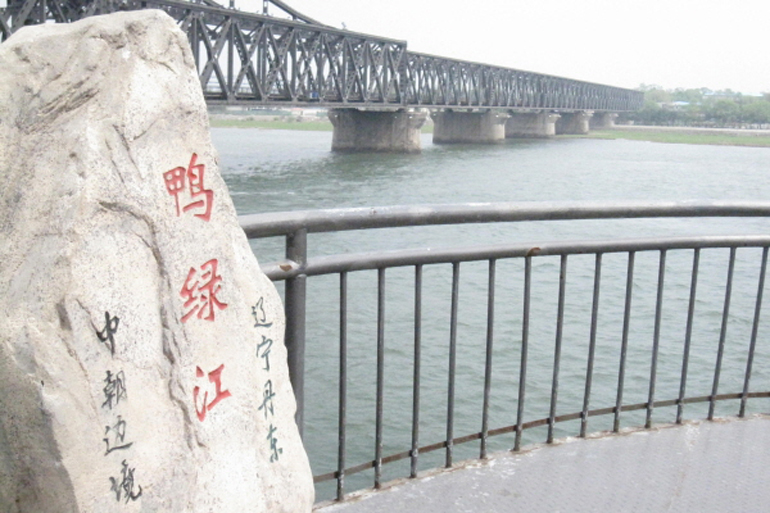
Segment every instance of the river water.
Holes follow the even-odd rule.
[[[331,132],[213,128],[212,138],[220,154],[220,168],[239,214],[344,207],[477,202],[674,200],[765,200],[770,198],[770,149],[685,145],[586,139],[510,140],[498,145],[433,145],[426,134],[421,155],[331,154]],[[767,234],[770,226],[766,220],[728,219],[716,221],[664,220],[631,220],[619,222],[562,222],[386,230],[313,236],[309,238],[311,255],[395,249],[576,239],[698,234]],[[309,280],[305,439],[315,475],[336,469],[337,413],[338,279],[322,277]],[[376,317],[376,272],[350,275],[349,348],[348,467],[374,459]],[[413,269],[395,269],[387,272],[384,454],[408,450],[411,438],[413,326]],[[420,445],[442,441],[446,435],[447,383],[451,266],[434,266],[425,269]],[[472,263],[461,266],[457,369],[456,436],[480,431],[486,325],[487,263]],[[500,262],[497,271],[494,363],[490,428],[515,424],[521,334],[522,262]],[[526,420],[548,417],[558,289],[559,257],[544,257],[534,260]],[[558,414],[577,412],[582,408],[593,280],[593,256],[569,258]],[[710,394],[724,301],[728,250],[703,250],[687,395]],[[626,255],[606,255],[604,261],[592,407],[614,406],[625,287]],[[677,398],[693,252],[670,252],[667,257],[657,399]],[[637,254],[625,401],[642,403],[647,399],[659,252]],[[739,249],[720,392],[741,392],[762,250]],[[252,241],[256,256],[263,263],[282,258],[282,240]],[[752,390],[770,390],[770,367],[759,364],[752,378]],[[371,486],[373,474],[369,471],[347,478],[348,489]],[[408,460],[386,466],[385,480],[408,474]],[[421,456],[420,469],[442,466],[443,454],[439,451]],[[478,441],[456,447],[456,460],[478,456]],[[579,428],[577,421],[559,424],[556,436],[574,436]],[[492,451],[511,448],[511,435],[490,439]],[[676,410],[660,407],[653,418],[657,422],[671,422]],[[738,403],[727,400],[716,409],[719,415],[736,415]],[[763,342],[761,326],[757,361],[769,361],[770,344]],[[591,419],[588,431],[610,429],[611,418]],[[644,422],[644,412],[623,414],[624,427]],[[539,428],[525,432],[525,443],[543,442],[545,433]],[[693,405],[684,409],[687,417],[704,418],[706,405]],[[331,498],[333,485],[318,486],[318,499]],[[751,411],[769,410],[767,399],[751,402]]]

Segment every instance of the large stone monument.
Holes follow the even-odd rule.
[[[70,25],[25,27],[0,46],[0,245],[0,509],[3,513],[136,512],[308,512],[313,504],[312,476],[294,421],[295,403],[288,377],[283,339],[284,321],[279,295],[260,269],[239,226],[210,141],[206,109],[187,40],[170,17],[157,10],[96,17]]]

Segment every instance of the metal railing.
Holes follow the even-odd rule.
[[[308,278],[332,274],[339,278],[337,447],[320,455],[324,467],[336,459],[335,469],[315,476],[316,483],[336,480],[336,500],[345,499],[347,477],[372,469],[375,489],[383,483],[383,466],[409,459],[408,476],[416,477],[421,456],[443,450],[442,461],[432,465],[453,467],[458,446],[478,440],[478,459],[488,456],[491,438],[508,434],[513,451],[538,438],[522,439],[526,432],[540,428],[546,444],[568,434],[586,437],[589,418],[605,417],[605,430],[617,432],[628,424],[649,427],[658,422],[683,422],[687,405],[704,404],[700,417],[715,418],[717,403],[736,406],[725,414],[745,416],[749,399],[770,398],[769,346],[758,347],[770,235],[763,219],[770,216],[770,203],[638,203],[616,204],[578,203],[535,203],[527,204],[479,204],[341,209],[241,216],[240,221],[249,239],[281,236],[286,238],[286,260],[262,266],[272,281],[285,281],[286,337],[291,377],[298,403],[297,421],[302,428],[305,401],[304,364]],[[534,222],[604,220],[619,224],[631,219],[693,219],[696,227],[712,225],[712,218],[755,218],[757,235],[684,235],[632,238],[613,236],[605,240],[568,240],[438,249],[413,249],[308,257],[308,234],[387,228],[415,229],[419,226]],[[366,439],[372,438],[372,456],[347,467],[349,396],[349,281],[352,274],[368,270],[376,272],[376,392],[364,402],[375,414]],[[401,386],[413,404],[397,413],[403,419],[401,439],[412,439],[399,449],[385,442],[385,363],[388,358],[386,303],[386,271],[401,267],[412,268],[412,316],[411,383]],[[426,381],[424,353],[426,349],[424,275],[433,265],[451,268],[445,381],[441,385],[446,407],[441,437],[426,446],[421,441],[426,393],[435,380]],[[458,418],[458,326],[464,322],[459,313],[461,267],[475,262],[487,263],[475,281],[486,282],[486,318],[474,329],[485,333],[476,348],[483,354],[483,370],[469,377],[480,388],[480,416]],[[553,338],[545,354],[542,340],[533,341],[533,313],[544,297],[532,292],[540,273],[533,270],[544,258],[554,260],[556,299]],[[497,270],[511,262],[516,264],[520,314],[509,327],[500,322],[498,288],[506,283]],[[493,393],[509,396],[496,417],[511,419],[495,426],[490,416]],[[568,302],[567,283],[584,281],[582,297]],[[575,318],[587,325],[585,336],[565,335]],[[501,386],[493,385],[493,369],[504,365]],[[479,426],[470,433],[455,434],[457,424]],[[576,278],[566,272],[572,261],[581,264]],[[510,350],[502,364],[497,356],[502,344]],[[696,380],[706,393],[688,395]],[[667,280],[679,281],[678,293],[667,289]],[[574,423],[574,427],[556,433],[557,425]],[[649,290],[649,302],[639,298],[645,285]],[[680,317],[669,311],[678,300]],[[679,298],[664,301],[664,291]],[[639,263],[640,258],[651,268],[647,273]],[[752,401],[759,407],[767,410],[768,403]],[[742,300],[740,311],[733,305],[738,297]],[[506,292],[506,308],[513,301]]]

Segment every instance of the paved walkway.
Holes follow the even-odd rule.
[[[377,493],[370,492],[348,502],[319,508],[316,513],[413,512],[417,513],[504,512],[743,512],[770,512],[770,416],[755,416],[747,419],[694,423],[583,440],[571,439],[549,446],[541,446],[519,454],[505,453],[486,461],[416,479],[399,482]]]

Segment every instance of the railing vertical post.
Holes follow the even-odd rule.
[[[385,278],[386,268],[378,268],[377,306],[377,322],[376,377],[376,407],[375,430],[375,455],[374,468],[375,472],[374,485],[376,489],[380,489],[382,482],[383,435],[384,421],[383,417],[384,407],[384,370],[385,348],[385,287],[386,283]]]
[[[618,379],[617,393],[613,424],[613,431],[617,433],[620,428],[620,414],[622,410],[628,344],[630,324],[630,317],[632,301],[634,267],[635,263],[635,252],[631,251],[628,255],[628,262],[626,278],[626,291],[623,322]]]
[[[338,432],[338,460],[337,483],[337,500],[340,501],[344,500],[346,448],[347,401],[347,332],[348,318],[347,320],[348,300],[347,272],[344,272],[340,274],[340,330],[339,353],[339,389]]]
[[[736,248],[731,246],[728,268],[728,273],[725,291],[725,295],[722,320],[718,348],[717,353],[712,390],[709,403],[708,420],[713,420],[715,411],[716,396],[718,395],[718,391],[722,364],[728,324],[734,272],[736,253]]]
[[[304,369],[306,313],[306,275],[301,275],[286,280],[285,291],[285,306],[286,322],[285,341],[290,379],[295,395],[297,406],[295,417],[301,437],[304,430]],[[286,258],[297,263],[300,268],[306,266],[307,256],[307,229],[300,229],[286,236]]]
[[[484,388],[483,396],[480,456],[483,459],[487,457],[487,443],[489,431],[489,414],[490,398],[492,379],[492,359],[494,336],[494,322],[495,288],[496,260],[489,260],[488,283],[487,322],[486,354],[485,359]]]
[[[657,293],[656,300],[653,340],[649,390],[646,414],[645,428],[648,429],[652,427],[652,415],[654,407],[654,403],[656,386],[661,326],[662,318],[662,307],[664,287],[666,260],[666,250],[661,250],[660,254]]]
[[[554,429],[558,396],[560,366],[564,319],[566,288],[567,260],[567,255],[561,255],[560,270],[559,289],[556,328],[551,396],[549,417],[548,422],[547,443],[552,443],[554,438]]]
[[[688,372],[694,315],[699,267],[700,252],[700,248],[695,248],[694,251],[690,292],[690,297],[688,305],[688,310],[682,366],[680,385],[680,393],[677,402],[677,408],[676,423],[681,425],[682,421],[683,410]]]
[[[739,417],[743,418],[745,416],[746,404],[748,397],[750,381],[755,351],[762,304],[763,293],[768,259],[768,247],[763,248],[761,267],[758,286],[754,318],[752,329],[743,390],[740,406]]]
[[[517,404],[517,415],[514,447],[513,451],[520,451],[521,445],[523,426],[525,391],[526,387],[526,376],[528,360],[528,342],[531,292],[532,256],[525,256],[525,269],[523,299],[522,326],[521,348],[518,395]]]
[[[417,265],[415,269],[415,292],[414,315],[414,356],[413,379],[413,398],[412,431],[411,466],[410,477],[417,477],[417,469],[419,450],[420,397],[421,365],[421,346],[422,324],[422,285],[423,269],[422,265]]]
[[[597,253],[595,259],[594,284],[592,300],[592,310],[589,341],[589,350],[587,364],[583,408],[581,415],[580,437],[585,438],[587,429],[587,422],[592,384],[595,354],[598,320],[600,290],[602,261],[602,253]]]
[[[456,368],[457,344],[457,332],[459,292],[459,282],[460,262],[453,262],[453,271],[451,301],[449,353],[448,378],[447,419],[445,467],[450,468],[453,464],[454,424],[455,402]]]

